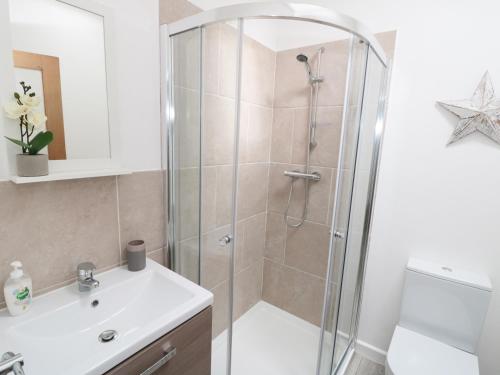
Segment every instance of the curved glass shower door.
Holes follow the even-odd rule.
[[[351,45],[350,68],[346,99],[347,103],[344,113],[344,134],[342,144],[341,160],[337,177],[337,192],[332,229],[331,253],[328,289],[325,298],[325,307],[323,319],[323,334],[320,351],[320,362],[318,374],[323,375],[342,373],[349,358],[356,344],[358,319],[363,277],[367,253],[370,225],[380,146],[383,129],[383,116],[385,112],[385,94],[387,78],[387,69],[370,47],[358,38],[354,38]]]
[[[163,65],[170,94],[165,106],[168,114],[169,196],[169,249],[172,269],[214,293],[213,322],[212,375],[270,374],[275,375],[321,375],[340,374],[348,363],[356,342],[358,313],[366,254],[384,107],[384,88],[386,68],[367,39],[347,31],[349,22],[338,29],[328,22],[287,15],[291,8],[270,4],[269,17],[261,16],[268,5],[249,4],[201,14],[162,29],[169,43],[169,63]]]
[[[169,162],[170,176],[169,187],[169,251],[172,268],[185,277],[211,291],[214,295],[212,315],[213,353],[212,365],[214,374],[225,374],[229,366],[232,334],[234,255],[234,250],[240,241],[236,226],[236,183],[238,176],[239,101],[240,35],[238,23],[230,24],[221,22],[202,26],[170,37],[171,80],[170,91]]]

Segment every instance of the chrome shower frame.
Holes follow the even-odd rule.
[[[363,41],[378,59],[385,69],[387,81],[388,80],[390,63],[378,41],[362,24],[350,17],[322,7],[306,4],[278,2],[274,3],[251,3],[234,5],[205,11],[170,24],[160,26],[161,43],[162,75],[162,166],[165,171],[165,186],[168,186],[168,198],[165,202],[165,209],[168,214],[168,219],[165,231],[168,237],[168,252],[165,252],[165,261],[175,265],[175,214],[174,153],[173,129],[174,117],[173,102],[174,98],[172,80],[173,74],[172,59],[172,37],[187,31],[203,27],[211,24],[237,20],[239,29],[238,72],[241,73],[241,49],[244,21],[248,19],[278,19],[304,21],[332,27],[348,32]],[[372,212],[378,167],[380,146],[383,138],[387,88],[387,82],[384,82],[383,95],[380,99],[376,126],[374,156],[369,181],[368,198],[365,211],[369,216],[363,230],[360,268],[357,281],[355,298],[357,304],[354,311],[355,327],[354,337],[356,337],[359,314],[359,307],[364,278],[364,271],[367,254],[371,212]],[[346,367],[354,351],[354,345],[350,345],[337,369],[336,374],[341,374]],[[238,138],[235,138],[233,176],[237,184],[238,166]],[[332,235],[329,247],[329,271],[333,262],[337,235]],[[233,237],[235,233],[236,197],[237,188],[235,188],[232,195],[233,204],[232,225]],[[235,134],[238,135],[239,123],[239,103],[235,114]],[[236,88],[236,103],[240,102],[240,73]],[[228,373],[230,375],[231,355],[231,338],[229,337]],[[302,176],[295,175],[290,177],[316,179],[316,175],[306,173]],[[233,293],[229,294],[229,316],[232,317]],[[342,183],[342,172],[337,170],[337,187]],[[325,330],[325,303],[321,328],[321,332]],[[231,247],[231,267],[234,267],[234,248]],[[338,233],[333,219],[332,220],[331,233]],[[230,290],[233,289],[234,280],[231,272],[230,279]],[[345,133],[345,122],[342,122],[342,134]],[[331,281],[332,275],[327,275],[327,284]],[[342,143],[338,154],[342,155]],[[318,374],[320,365],[320,358],[318,358]],[[325,290],[325,301],[329,298]],[[337,208],[333,207],[333,216]],[[335,309],[339,307],[337,302]]]

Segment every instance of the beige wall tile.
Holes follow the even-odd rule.
[[[199,195],[200,183],[199,168],[190,168],[188,169],[182,169],[178,171],[178,196],[177,208],[180,218],[180,225],[177,226],[177,240],[181,241],[199,235],[199,210],[200,202]]]
[[[270,163],[269,182],[269,195],[268,210],[273,212],[284,213],[287,205],[288,197],[289,196],[291,179],[283,174],[285,170],[303,170],[303,167],[299,165],[282,164],[278,164]],[[304,202],[297,199],[297,204]]]
[[[268,212],[267,215],[266,238],[265,249],[264,256],[279,263],[283,263],[285,255],[286,233],[286,226],[283,214],[278,213]]]
[[[211,167],[203,166],[202,169],[202,232],[206,233],[215,229],[216,227],[216,213],[217,205],[216,207],[217,185],[217,167]]]
[[[325,51],[322,57],[321,68],[321,75],[324,79],[320,86],[320,90],[318,98],[318,105],[323,106],[342,106],[344,103],[344,98],[346,83],[347,68],[349,57],[349,40],[342,40],[326,44],[325,47]]]
[[[203,90],[205,93],[218,94],[219,86],[219,75],[220,31],[219,24],[206,25],[204,30],[202,70],[203,82]]]
[[[321,177],[320,181],[309,181],[309,186],[308,207],[306,219],[315,222],[326,224],[328,221],[329,211],[328,211],[331,192],[332,172],[333,170],[329,168],[311,167],[309,171],[319,173]],[[294,183],[294,189],[290,205],[288,212],[289,216],[300,219],[303,215],[305,195],[305,180],[301,179],[297,179]],[[283,205],[280,212],[285,212],[289,192],[286,192],[286,199],[281,199]],[[285,191],[290,189],[291,179],[284,175],[280,178],[286,179]],[[300,170],[303,171],[305,167],[301,167]]]
[[[317,144],[311,148],[310,161],[311,165],[336,168],[338,163],[338,155],[339,151],[343,111],[342,107],[318,107],[317,117],[316,138]],[[292,163],[299,164],[305,164],[307,153],[307,145],[309,137],[309,110],[306,108],[294,109],[293,151],[292,152]]]
[[[285,264],[306,272],[316,275],[323,278],[326,277],[326,273],[328,260],[328,252],[330,235],[328,226],[313,223],[305,221],[301,227],[297,228],[287,228],[287,238],[285,254]]]
[[[387,57],[392,58],[394,57],[394,52],[396,44],[396,38],[397,32],[395,31],[387,31],[389,32],[384,32],[375,34],[376,39],[378,40],[387,55]]]
[[[199,124],[200,110],[200,92],[179,87],[175,87],[175,96],[176,100],[174,105],[176,114],[175,123],[178,130],[175,134],[177,144],[183,144],[176,151],[177,161],[179,168],[195,167],[199,164],[201,137]]]
[[[293,50],[281,51],[277,53],[276,60],[276,78],[274,105],[276,107],[304,107],[308,106],[310,88],[308,81],[308,77],[303,63],[297,61],[296,57],[299,52],[298,48]]]
[[[209,94],[204,96],[203,135],[203,161],[204,165],[212,165],[231,164],[234,162],[233,157],[234,133],[235,107],[234,100]]]
[[[342,170],[341,172],[342,180],[340,184],[339,199],[339,206],[337,210],[338,223],[336,225],[339,231],[346,230],[349,217],[350,205],[350,201],[349,197],[353,188],[353,172],[350,170]],[[335,202],[335,198],[336,180],[330,189],[332,189],[330,202],[329,215],[329,220],[328,224],[330,225],[332,220],[333,206]]]
[[[240,103],[240,117],[239,140],[239,158],[238,163],[248,163],[248,157],[247,153],[248,147],[248,134],[250,115],[250,104],[242,101]]]
[[[184,240],[176,244],[176,248],[178,249],[178,254],[176,255],[180,258],[179,265],[180,268],[178,272],[185,277],[192,281],[196,283],[200,283],[200,251],[199,238],[195,237],[190,239]]]
[[[273,116],[273,112],[272,108],[255,105],[249,105],[249,117],[247,137],[247,153],[246,162],[252,163],[255,162],[269,162]]]
[[[257,261],[261,261],[264,253],[266,225],[266,215],[264,211],[263,213],[253,216],[238,223],[241,227],[240,235],[236,238],[243,246],[236,246],[235,257],[236,258],[235,263],[237,272],[246,268]]]
[[[225,226],[207,234],[203,235],[202,240],[201,265],[201,285],[206,288],[210,289],[223,282],[228,280],[229,276],[229,266],[230,246],[220,246],[219,239],[230,232],[229,226]]]
[[[317,145],[312,149],[311,156],[311,164],[313,165],[333,168],[337,168],[338,164],[338,157],[340,142],[342,121],[343,107],[318,107],[316,134]]]
[[[126,260],[126,246],[129,241],[140,239],[144,240],[148,251],[158,250],[165,246],[165,229],[163,195],[163,184],[161,171],[153,171],[149,172],[139,172],[118,177],[118,189],[120,221],[122,260]]]
[[[246,218],[265,211],[266,209],[268,181],[268,164],[251,164],[249,165],[241,165],[239,171],[238,212],[238,219]]]
[[[255,262],[243,270],[235,275],[233,314],[233,320],[237,319],[246,312],[254,305],[261,300],[263,269],[263,263],[261,258],[259,261]]]
[[[273,115],[272,140],[270,162],[291,163],[292,157],[293,132],[294,114],[294,110],[286,108],[275,108]]]
[[[321,176],[321,180],[316,182],[310,182],[309,203],[306,219],[317,223],[327,224],[330,213],[328,209],[329,207],[329,202],[331,198],[332,191],[336,191],[331,187],[332,181],[332,174],[336,174],[336,170],[328,168],[311,167],[311,171],[319,173]],[[335,185],[335,179],[334,182],[334,187]]]
[[[159,10],[160,20],[160,24],[171,23],[188,16],[193,15],[201,11],[198,7],[195,6],[190,2],[186,0],[160,0],[159,2],[160,12]]]
[[[238,31],[233,27],[223,23],[220,23],[220,48],[219,71],[219,94],[226,97],[233,98],[235,97],[236,87],[237,62],[238,40]]]
[[[332,175],[333,170],[329,168],[311,167],[311,172],[318,172],[321,176],[321,181],[309,181],[309,203],[307,219],[312,221],[327,224],[329,215],[329,202],[332,191],[331,189]],[[271,163],[270,167],[269,186],[269,198],[268,209],[273,212],[280,213],[284,213],[287,206],[291,187],[292,179],[284,175],[285,170],[291,171],[295,170],[304,171],[304,166],[284,164],[275,164]],[[294,190],[291,199],[290,207],[288,211],[289,216],[296,218],[301,218],[303,214],[305,194],[305,182],[302,178],[294,181]]]
[[[317,145],[312,149],[311,156],[311,164],[324,167],[337,168],[340,143],[340,136],[342,128],[342,119],[343,107],[318,107],[318,113],[316,129],[316,137]]]
[[[174,85],[180,87],[199,91],[201,88],[201,51],[202,37],[199,29],[193,29],[180,34],[173,37],[173,48],[174,52],[173,65],[173,71]]]
[[[0,182],[0,236],[2,240],[0,246],[0,279],[2,283],[7,278],[10,271],[10,263],[15,260],[20,260],[23,264],[26,272],[32,276],[34,292],[75,278],[77,264],[84,261],[92,261],[100,270],[118,265],[120,261],[116,190],[116,177],[104,177],[100,178],[19,185],[8,182]]]
[[[276,71],[275,107],[307,107],[309,102],[310,88],[308,81],[308,77],[303,63],[297,61],[296,56],[300,53],[304,53],[309,56],[312,69],[316,74],[316,52],[320,46],[313,46],[277,52]],[[320,85],[320,89],[318,103],[322,106],[343,105],[349,49],[348,41],[338,41],[320,45],[324,47],[325,51],[322,56],[321,69],[320,75],[325,79]],[[294,76],[294,80],[289,78]]]
[[[217,179],[216,202],[216,227],[231,224],[232,206],[233,175],[233,166],[217,166],[216,169]]]
[[[294,120],[293,136],[292,145],[292,163],[297,164],[305,164],[307,155],[307,144],[309,137],[309,112],[308,108],[298,108],[293,110]]]
[[[163,249],[159,249],[159,250],[154,251],[147,254],[147,258],[148,257],[153,260],[162,265],[165,265],[164,251]]]
[[[316,325],[320,324],[324,294],[325,282],[320,278],[265,259],[264,262],[262,299]]]
[[[224,331],[228,327],[229,319],[229,289],[228,282],[224,282],[211,289],[211,291],[214,295],[214,300],[212,314],[212,337],[214,338]]]
[[[242,56],[242,89],[241,94],[244,101],[269,107],[273,107],[274,88],[276,53],[254,40],[248,37],[244,37]]]

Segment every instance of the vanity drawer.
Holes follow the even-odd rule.
[[[157,375],[210,375],[211,363],[211,335],[212,313],[211,306],[178,327],[140,351],[105,374],[108,375],[148,375],[152,374]]]

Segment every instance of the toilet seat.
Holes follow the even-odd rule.
[[[479,375],[479,371],[478,360],[476,356],[415,332],[399,326],[396,326],[391,342],[386,361],[386,375]]]

